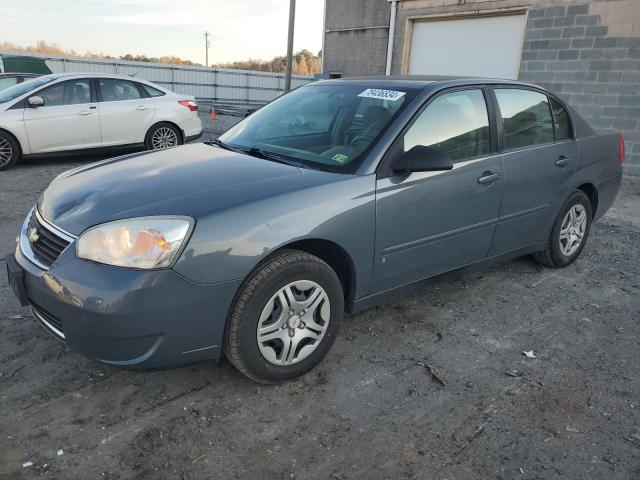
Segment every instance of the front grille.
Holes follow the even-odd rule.
[[[35,319],[50,333],[60,340],[64,340],[65,338],[62,323],[58,318],[50,314],[40,307],[32,303],[31,306],[32,313]]]
[[[71,242],[61,237],[48,228],[39,220],[38,216],[34,210],[29,221],[27,231],[27,238],[34,256],[38,261],[47,267],[50,267]]]

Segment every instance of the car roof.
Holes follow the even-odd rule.
[[[129,75],[124,75],[104,73],[86,72],[66,72],[64,73],[57,73],[45,75],[41,75],[44,77],[48,77],[54,79],[70,78],[79,77],[85,78],[89,77],[102,78],[112,78],[132,80],[148,83],[148,81],[144,79]]]
[[[39,74],[27,73],[15,72],[7,72],[3,73],[0,73],[0,77],[35,77],[42,76]]]
[[[440,75],[425,76],[415,75],[403,75],[401,76],[382,76],[352,77],[336,79],[322,80],[315,83],[325,85],[354,85],[366,87],[381,88],[398,88],[419,89],[432,88],[435,86],[443,87],[485,84],[497,84],[525,86],[541,88],[537,86],[529,83],[513,80],[485,77],[472,77]]]

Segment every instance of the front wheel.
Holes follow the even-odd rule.
[[[555,223],[546,249],[533,255],[535,260],[544,265],[556,268],[564,267],[574,262],[581,253],[587,241],[592,221],[592,208],[590,200],[584,192],[577,190],[569,197]]]
[[[224,350],[227,357],[238,370],[251,379],[263,383],[273,383],[297,377],[307,372],[319,363],[329,350],[335,340],[344,311],[344,301],[341,283],[333,269],[319,258],[302,251],[286,250],[263,263],[241,287],[229,319],[224,344]]]
[[[176,127],[168,123],[159,123],[152,127],[147,134],[145,144],[147,150],[160,150],[175,147],[183,143],[181,134]]]

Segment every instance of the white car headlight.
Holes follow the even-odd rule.
[[[185,217],[141,217],[106,223],[86,230],[78,239],[76,243],[76,253],[78,257],[100,263],[117,266],[144,269],[167,268],[172,262],[184,243],[193,223],[192,219]]]

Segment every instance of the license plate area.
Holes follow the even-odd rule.
[[[5,257],[6,270],[9,284],[11,286],[12,290],[22,306],[27,306],[29,303],[24,282],[24,271],[16,261],[14,255],[10,254]]]

